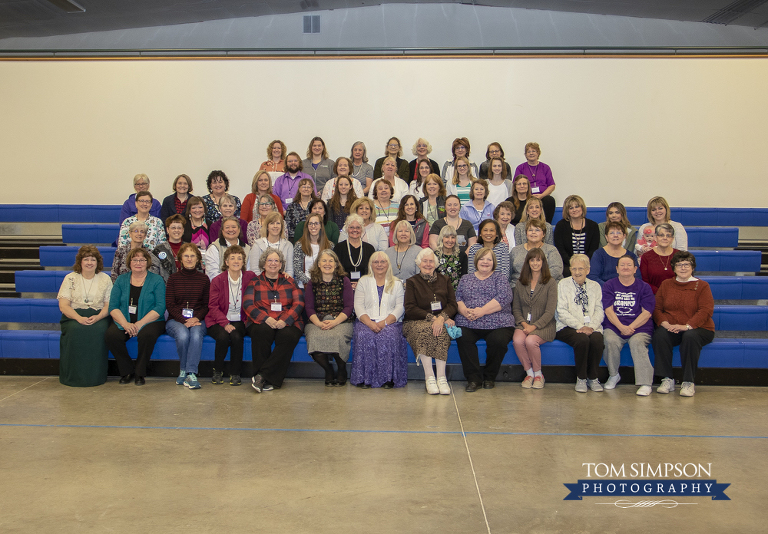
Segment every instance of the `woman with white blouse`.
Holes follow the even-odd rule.
[[[503,201],[494,209],[493,216],[500,228],[503,243],[507,246],[510,253],[517,243],[515,236],[515,227],[512,223],[514,215],[514,205],[508,201]]]
[[[248,263],[252,266],[256,276],[262,273],[258,267],[259,259],[264,251],[270,248],[277,249],[281,251],[286,259],[285,273],[289,276],[293,277],[293,258],[294,246],[285,237],[285,224],[283,218],[277,213],[274,212],[267,215],[264,220],[264,225],[261,229],[261,236],[251,246]]]
[[[588,388],[596,392],[604,391],[597,375],[604,348],[603,329],[604,312],[602,302],[602,290],[599,284],[587,278],[590,268],[590,258],[584,254],[574,254],[570,259],[570,269],[571,275],[558,283],[558,301],[556,315],[556,339],[573,347],[577,377],[575,389],[577,392],[586,393]]]
[[[404,287],[402,281],[393,276],[389,259],[384,252],[376,251],[371,258],[368,275],[362,277],[358,283],[354,297],[356,319],[353,338],[354,356],[350,382],[360,388],[382,387],[386,389],[405,386],[407,382],[407,350],[406,341],[403,336],[402,321],[404,314]]]
[[[375,198],[376,185],[382,181],[388,182],[392,187],[393,191],[391,197],[393,202],[398,203],[403,196],[408,193],[408,184],[396,175],[397,164],[395,158],[388,157],[383,160],[382,168],[383,176],[374,180],[368,193],[368,198]]]
[[[657,225],[664,223],[671,225],[674,229],[674,239],[672,243],[672,248],[681,251],[687,251],[688,243],[687,232],[681,223],[670,220],[670,210],[669,205],[664,197],[658,196],[650,199],[647,205],[647,216],[649,222],[642,225],[638,230],[636,235],[638,240],[644,235],[644,230],[649,227],[655,229]],[[653,245],[636,243],[635,248],[635,252],[638,257],[652,249]]]
[[[225,217],[222,221],[221,230],[218,239],[212,241],[205,254],[205,269],[209,279],[213,280],[222,270],[221,260],[226,249],[234,245],[240,245],[245,251],[245,259],[247,259],[251,248],[245,242],[241,235],[241,229],[238,218],[234,217]]]
[[[103,272],[103,260],[97,248],[92,245],[85,245],[79,249],[72,272],[65,276],[57,296],[59,308],[62,313],[61,324],[59,378],[61,384],[76,387],[87,387],[100,385],[107,382],[108,351],[104,336],[110,324],[109,318],[109,302],[113,283],[110,276]]]

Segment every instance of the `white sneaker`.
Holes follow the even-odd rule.
[[[621,378],[618,372],[615,376],[610,376],[608,380],[606,382],[603,387],[607,390],[611,390],[614,389],[619,382]]]
[[[450,395],[451,391],[450,385],[448,383],[446,377],[439,377],[437,380],[437,386],[441,395]]]
[[[583,393],[585,393],[588,391],[587,384],[587,379],[579,379],[577,378],[576,386],[575,387],[575,391]]]
[[[695,387],[693,382],[683,382],[681,386],[680,392],[680,396],[690,397],[694,396],[695,392]]]
[[[432,395],[436,395],[440,393],[439,389],[437,385],[435,377],[428,377],[425,381],[426,389],[428,394]]]
[[[648,396],[650,395],[652,391],[652,387],[649,385],[644,385],[639,388],[638,389],[636,393],[637,396]]]
[[[604,389],[602,385],[600,384],[599,379],[593,379],[595,380],[588,379],[587,381],[589,389],[590,389],[595,392],[602,392]]]
[[[661,385],[659,385],[657,389],[657,393],[663,394],[667,394],[675,390],[675,383],[673,378],[663,378]]]

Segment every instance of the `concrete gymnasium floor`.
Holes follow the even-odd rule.
[[[206,379],[201,390],[189,391],[168,378],[149,378],[145,387],[120,386],[114,378],[101,387],[77,389],[59,385],[57,377],[0,377],[0,531],[6,534],[21,532],[266,532],[293,533],[402,532],[485,533],[669,532],[683,527],[695,532],[765,532],[765,503],[768,498],[764,475],[768,470],[768,390],[762,388],[698,386],[695,398],[685,399],[676,394],[636,398],[634,385],[621,384],[614,392],[577,394],[569,384],[547,384],[543,391],[522,390],[517,383],[497,383],[495,390],[466,394],[463,382],[452,382],[452,396],[426,396],[423,382],[413,381],[401,390],[361,390],[355,387],[325,388],[320,380],[287,380],[283,389],[258,395],[245,382],[242,387],[214,386]],[[586,478],[585,462],[621,463],[711,463],[711,478],[726,484],[730,501],[714,501],[708,497],[678,497],[676,502],[697,503],[674,507],[616,508],[613,498],[586,497],[580,501],[564,501],[567,484]]]

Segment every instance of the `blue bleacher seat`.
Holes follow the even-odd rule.
[[[691,252],[696,256],[696,270],[699,272],[715,272],[719,271],[730,272],[759,272],[761,268],[761,252],[754,250],[695,250]]]
[[[75,246],[40,246],[40,265],[44,267],[71,267],[74,263],[79,247]],[[98,249],[102,256],[105,269],[111,268],[116,248],[114,247],[99,246]]]
[[[32,271],[16,271],[15,276],[15,287],[17,292],[22,293],[35,293],[58,292],[62,283],[64,278],[70,271],[66,270],[57,271],[53,270],[46,271],[40,270]]]
[[[75,222],[98,223],[116,223],[119,219],[121,205],[81,205],[37,204],[0,204],[0,222]]]
[[[119,233],[120,225],[116,223],[111,224],[62,224],[62,239],[65,244],[71,244],[75,243],[82,244],[111,244],[116,240]]]

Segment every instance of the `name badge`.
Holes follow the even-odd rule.
[[[467,242],[465,236],[461,235],[457,235],[457,244],[460,246],[462,246],[466,244]]]
[[[530,324],[531,319],[531,315],[529,312],[527,315],[527,322],[529,322]]]
[[[431,303],[431,310],[434,311],[440,311],[442,308],[442,306],[440,302],[439,301],[435,301]]]
[[[286,206],[292,203],[293,202],[293,198],[283,199],[284,206],[285,204]]]
[[[583,318],[585,325],[590,323],[590,317],[586,315],[585,314]]]
[[[361,278],[361,274],[360,271],[352,271],[350,274],[350,279],[353,280],[358,280]]]
[[[136,314],[137,312],[137,306],[131,305],[130,306],[129,304],[128,309],[129,314]]]
[[[532,193],[537,194],[540,192],[540,188],[537,186],[533,187],[531,187],[531,191]]]
[[[182,316],[189,319],[189,318],[193,318],[194,314],[194,313],[193,309],[185,308],[183,309],[182,310]]]
[[[282,304],[278,302],[279,303],[274,303],[274,301],[271,305],[271,311],[281,312],[282,310]]]

